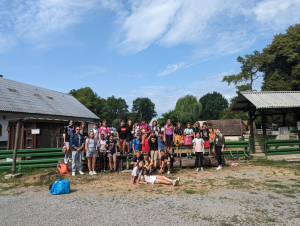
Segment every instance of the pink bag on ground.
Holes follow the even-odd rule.
[[[184,145],[187,146],[191,146],[192,144],[192,138],[189,136],[184,136]]]

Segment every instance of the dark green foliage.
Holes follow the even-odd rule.
[[[264,73],[264,79],[262,87],[262,91],[286,91],[290,90],[295,91],[300,91],[300,24],[297,24],[288,28],[285,34],[281,34],[275,35],[274,39],[270,45],[263,49],[263,57],[266,62],[262,69]]]
[[[208,93],[203,96],[199,99],[199,101],[202,105],[201,119],[204,120],[215,120],[219,118],[220,113],[224,110],[228,108],[228,103],[227,99],[223,97],[220,93],[216,92],[212,92],[214,93]]]
[[[153,117],[155,117],[157,114],[155,110],[155,104],[148,98],[138,98],[133,101],[132,112],[134,114],[134,118],[138,119],[139,120],[144,119],[149,123]]]

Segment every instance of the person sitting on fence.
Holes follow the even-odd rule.
[[[142,172],[143,165],[143,161],[140,161],[133,169],[131,173],[131,180],[130,184],[134,184],[140,179]]]
[[[89,175],[95,175],[96,173],[95,169],[96,157],[96,144],[94,138],[94,132],[92,131],[90,131],[88,137],[85,142],[86,157],[88,158],[88,161]]]
[[[101,172],[105,172],[106,166],[106,151],[103,147],[103,145],[106,145],[107,140],[105,138],[105,134],[101,134],[101,138],[97,143],[97,147],[99,155],[100,161],[100,170]]]
[[[66,145],[67,151],[65,153],[64,163],[67,164],[69,162],[70,162],[71,151],[70,144],[70,137],[75,133],[73,124],[73,120],[69,120],[69,125],[65,127],[63,135],[64,141],[64,145]]]
[[[136,137],[133,142],[132,148],[133,150],[133,154],[136,155],[136,152],[139,150],[141,150],[141,138],[140,133],[137,133]]]
[[[132,165],[132,169],[137,166],[138,162],[142,161],[144,160],[144,156],[142,155],[140,150],[139,150],[135,153],[137,154],[133,156],[131,164]]]
[[[113,138],[114,138],[113,135],[110,135],[109,139],[103,147],[107,153],[107,155],[109,159],[110,173],[113,173],[113,168],[116,172],[117,170],[117,147],[116,143]]]
[[[202,138],[200,136],[200,132],[198,132],[197,131],[196,136],[193,141],[194,145],[194,153],[196,156],[196,170],[198,173],[199,169],[199,160],[200,158],[200,163],[201,171],[205,171],[203,169],[203,163],[204,149],[204,142]]]
[[[82,163],[81,165],[82,159],[82,153],[84,149],[85,140],[84,139],[83,135],[80,134],[80,128],[78,127],[76,127],[75,131],[77,132],[70,137],[70,142],[72,154],[72,176],[75,176],[76,166],[76,161],[78,161],[78,170],[81,175],[85,174],[82,171]]]
[[[167,154],[165,150],[160,150],[161,156],[161,167],[159,173],[162,174],[166,172],[166,170],[168,175],[170,174],[171,162],[171,154],[167,152]]]
[[[215,132],[214,145],[215,143],[214,148],[214,153],[216,154],[216,158],[218,162],[218,167],[215,169],[220,170],[222,169],[222,161],[221,157],[223,150],[224,152],[225,139],[223,135],[222,135],[218,129],[216,129]]]
[[[152,168],[153,164],[153,162],[149,156],[149,155],[150,154],[146,153],[145,152],[144,157],[143,163],[144,163],[143,167],[147,169],[151,173]]]
[[[164,176],[155,175],[155,176],[150,175],[150,172],[145,168],[143,168],[142,173],[143,174],[139,177],[138,178],[136,183],[137,185],[142,184],[163,184],[177,186],[179,185],[180,178],[178,177],[177,179],[173,180],[170,179]],[[144,180],[144,182],[140,181],[143,180]]]

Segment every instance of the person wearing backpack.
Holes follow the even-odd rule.
[[[150,126],[147,124],[146,123],[145,119],[142,119],[141,122],[140,127],[140,131],[144,134],[145,131],[147,135],[147,138],[150,134],[150,130],[151,132]]]
[[[83,153],[85,143],[84,136],[80,134],[80,128],[78,127],[76,127],[75,132],[77,132],[70,137],[70,142],[72,154],[72,176],[75,176],[76,166],[76,161],[78,161],[78,168],[79,174],[83,175],[84,174],[82,171],[82,163],[81,165],[82,159],[82,151]]]
[[[216,158],[218,162],[218,167],[215,169],[220,170],[222,169],[222,161],[221,157],[223,150],[224,152],[225,146],[225,140],[224,136],[219,132],[221,131],[217,129],[215,130],[214,145],[214,153],[216,154]]]
[[[89,138],[86,138],[85,144],[86,156],[88,160],[89,175],[95,175],[96,173],[95,169],[96,157],[96,147],[95,149],[96,144],[94,138],[94,132],[92,131],[90,131],[88,137]]]

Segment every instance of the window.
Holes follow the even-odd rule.
[[[48,96],[47,97],[48,99],[52,99],[53,101],[53,98]]]
[[[34,94],[34,96],[40,97],[42,96],[38,94]]]
[[[18,93],[18,91],[17,90],[8,88],[9,91],[12,92]]]

